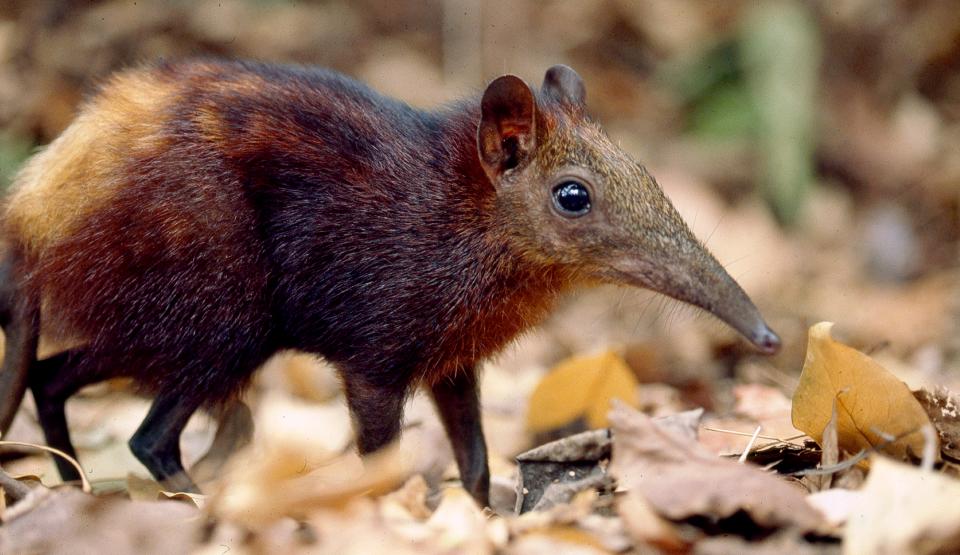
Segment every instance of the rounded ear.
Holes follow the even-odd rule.
[[[580,76],[571,67],[564,65],[555,65],[547,70],[541,88],[542,94],[559,102],[563,102],[580,107],[585,106],[586,92],[584,84]]]
[[[481,118],[478,129],[477,143],[480,161],[488,175],[495,182],[504,172],[521,166],[529,160],[536,146],[536,101],[530,88],[521,78],[511,75],[506,75],[498,78],[489,84],[483,95],[481,103]]]

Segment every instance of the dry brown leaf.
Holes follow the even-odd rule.
[[[939,435],[941,446],[941,452],[944,457],[960,461],[960,398],[945,388],[940,387],[931,392],[925,389],[913,393],[932,421]]]
[[[834,488],[815,492],[806,497],[807,502],[823,514],[827,522],[832,526],[839,527],[845,523],[861,501],[863,491],[838,488]]]
[[[341,509],[321,509],[311,512],[306,521],[315,532],[316,543],[308,546],[283,540],[260,546],[261,549],[241,550],[241,553],[328,553],[340,555],[367,555],[373,553],[387,553],[399,555],[430,555],[442,553],[434,544],[435,532],[422,522],[408,521],[401,523],[384,520],[375,500],[360,497]],[[222,554],[225,550],[221,548],[216,554]]]
[[[520,536],[558,525],[567,525],[577,523],[595,510],[599,495],[594,491],[585,491],[577,493],[569,503],[554,506],[547,510],[526,512],[508,521],[511,535]]]
[[[198,509],[203,509],[206,503],[207,498],[205,495],[186,492],[180,492],[162,491],[157,494],[156,500],[169,500],[182,502],[192,506]]]
[[[609,552],[603,541],[610,538],[599,539],[596,528],[588,522],[594,515],[597,508],[598,496],[595,491],[582,491],[566,504],[557,505],[545,511],[528,512],[508,521],[511,534],[515,539],[508,553],[586,553]],[[613,535],[623,536],[623,529]],[[607,530],[600,535],[611,532]]]
[[[119,497],[99,497],[82,493],[73,487],[56,490],[37,490],[38,496],[14,506],[8,513],[9,518],[0,529],[0,553],[80,553],[143,554],[186,553],[192,551],[202,523],[197,510],[182,503],[163,503],[125,500]],[[31,504],[27,509],[14,511],[21,504]]]
[[[610,431],[605,429],[587,431],[550,442],[520,454],[516,457],[519,473],[517,485],[518,493],[515,509],[517,513],[522,514],[528,511],[541,511],[557,504],[564,504],[581,490],[612,485],[612,481],[606,473],[604,461],[609,460],[611,449]]]
[[[760,539],[756,538],[747,539],[731,534],[725,534],[703,538],[696,543],[692,551],[693,555],[837,555],[841,552],[839,546],[832,542],[811,542],[795,530],[787,529]]]
[[[621,487],[642,496],[659,515],[676,521],[699,515],[717,519],[728,518],[742,509],[761,527],[770,528],[794,526],[807,531],[824,529],[822,516],[807,504],[800,490],[753,465],[744,465],[712,455],[695,442],[683,439],[660,428],[651,418],[616,402],[610,415],[614,438],[613,456],[610,471],[618,480]]]
[[[154,480],[147,478],[143,478],[132,473],[128,473],[126,480],[126,490],[131,500],[138,501],[153,501],[158,499],[158,497],[163,490],[162,486]]]
[[[422,475],[417,474],[409,478],[402,487],[382,497],[380,501],[380,509],[385,518],[390,518],[396,516],[413,520],[423,521],[430,517],[431,511],[426,504],[426,497],[430,489]]]
[[[960,552],[960,481],[932,472],[928,472],[876,456],[871,462],[871,470],[863,489],[860,501],[851,512],[844,535],[843,552],[848,555],[871,554],[943,554]]]
[[[840,455],[838,443],[837,420],[837,414],[836,403],[834,403],[831,414],[831,418],[823,431],[821,443],[821,452],[820,469],[834,469],[840,460]],[[834,474],[830,473],[812,474],[803,477],[803,483],[809,487],[812,492],[818,492],[830,489],[833,485]]]
[[[601,428],[607,426],[607,415],[612,399],[618,399],[632,406],[637,407],[637,381],[630,369],[622,358],[611,350],[595,356],[577,356],[566,359],[553,368],[541,381],[531,396],[527,420],[528,428],[536,433],[558,428],[582,417],[591,428]]]
[[[610,553],[595,536],[578,528],[570,526],[556,526],[536,531],[516,539],[509,552],[513,554],[528,554],[551,553],[561,555],[589,555]]]
[[[642,544],[650,544],[666,552],[678,552],[685,551],[686,544],[673,524],[659,516],[642,496],[632,492],[628,493],[617,500],[617,510],[623,520],[626,529],[634,540]]]
[[[427,522],[427,526],[436,531],[433,543],[446,552],[483,553],[492,553],[493,549],[486,531],[486,519],[483,513],[471,496],[463,488],[456,487],[444,489],[441,502]]]
[[[842,449],[854,454],[864,449],[877,448],[900,459],[907,458],[908,452],[916,456],[921,456],[925,442],[921,429],[931,423],[926,413],[905,384],[865,354],[832,339],[830,332],[833,323],[822,322],[810,327],[806,358],[798,387],[794,394],[792,417],[794,426],[822,444],[822,435],[831,417],[833,405],[836,400],[838,445]]]
[[[322,460],[312,459],[317,454],[298,450],[295,445],[287,444],[259,452],[253,450],[242,453],[230,461],[228,474],[222,487],[209,498],[206,507],[212,515],[234,521],[253,529],[268,525],[283,517],[301,517],[318,508],[341,508],[353,499],[362,495],[384,493],[395,487],[410,473],[395,444],[362,460],[352,453]],[[320,466],[312,471],[308,468],[315,464]]]

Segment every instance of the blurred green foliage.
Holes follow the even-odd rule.
[[[21,165],[33,151],[33,145],[28,141],[11,133],[0,133],[0,191],[5,191],[10,184],[13,178]]]
[[[739,33],[707,50],[693,61],[672,70],[669,77],[689,108],[688,131],[698,137],[710,140],[749,140],[754,143],[760,161],[758,185],[780,221],[788,225],[794,223],[802,209],[814,176],[815,122],[820,47],[815,24],[804,6],[794,3],[772,2],[759,5],[748,13]]]
[[[742,61],[738,46],[734,40],[727,40],[708,50],[699,57],[672,70],[670,78],[690,109],[687,131],[701,138],[721,140],[731,138],[752,137],[757,129],[756,113],[753,107],[753,100],[745,82]]]
[[[773,2],[760,4],[747,14],[742,37],[743,52],[747,79],[758,116],[757,136],[763,174],[760,182],[776,216],[786,225],[796,223],[814,176],[813,160],[815,147],[815,118],[818,107],[816,98],[820,60],[820,46],[816,25],[807,8],[800,3]]]

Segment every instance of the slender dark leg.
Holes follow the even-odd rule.
[[[70,363],[74,356],[82,356],[82,351],[68,351],[43,360],[35,361],[29,371],[30,387],[34,397],[39,421],[48,445],[62,451],[76,459],[76,453],[71,441],[65,414],[65,404],[67,399],[82,387],[100,379],[82,375],[76,371],[77,366]],[[80,480],[80,476],[75,467],[68,463],[61,457],[53,457],[62,479],[66,481]]]
[[[29,368],[35,360],[39,333],[39,300],[28,291],[20,291],[18,273],[19,256],[11,251],[0,263],[0,318],[5,336],[5,350],[0,377],[0,432],[6,433],[15,417],[28,385]]]
[[[359,454],[364,455],[377,451],[398,437],[400,431],[406,392],[369,384],[363,379],[343,375],[347,404],[353,418]]]
[[[191,475],[201,483],[216,476],[230,456],[240,450],[251,442],[254,428],[253,418],[249,407],[242,401],[238,399],[229,403],[218,416],[216,434],[209,450],[190,470]]]
[[[14,315],[14,309],[17,298],[21,293],[18,289],[19,282],[17,265],[21,262],[21,258],[15,249],[8,248],[0,257],[0,327],[6,328],[11,321]]]
[[[466,368],[449,379],[444,379],[432,386],[431,393],[453,449],[464,488],[470,493],[481,506],[489,506],[489,472],[486,447],[481,420],[477,376],[474,368]]]
[[[188,395],[161,392],[154,401],[146,417],[129,442],[130,449],[137,458],[166,489],[173,491],[199,493],[198,487],[186,473],[182,464],[179,442],[181,434],[189,419],[199,406],[200,401]]]

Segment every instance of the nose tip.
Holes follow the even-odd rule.
[[[779,351],[781,345],[781,341],[778,335],[774,332],[764,323],[761,328],[756,332],[752,338],[752,341],[756,347],[766,354],[774,354]]]

